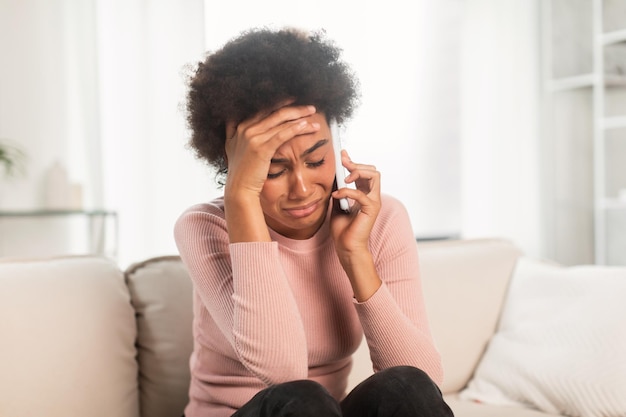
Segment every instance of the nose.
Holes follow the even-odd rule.
[[[304,171],[299,169],[293,171],[290,179],[289,190],[289,199],[301,199],[307,196],[311,187],[308,179],[306,173],[302,172]]]

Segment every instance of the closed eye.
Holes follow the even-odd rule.
[[[268,179],[274,179],[280,177],[286,170],[287,169],[282,169],[281,171],[274,173],[268,173],[267,176]]]
[[[313,168],[321,167],[325,162],[326,161],[325,158],[322,159],[316,162],[308,162],[307,165],[308,167]]]

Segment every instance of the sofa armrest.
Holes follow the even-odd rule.
[[[426,306],[433,335],[442,357],[444,373],[443,393],[457,392],[466,386],[481,358],[489,341],[496,329],[511,275],[521,251],[509,241],[500,239],[470,239],[419,243],[420,263],[422,282]]]
[[[134,344],[136,333],[134,314],[121,270],[110,260],[94,257],[61,257],[48,259],[0,262],[0,416],[36,416],[59,417],[71,415],[87,417],[135,417],[139,415],[137,384],[137,367]]]

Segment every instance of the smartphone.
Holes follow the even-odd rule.
[[[341,143],[338,124],[333,120],[330,126],[332,141],[335,157],[335,168],[336,172],[335,174],[337,187],[338,189],[347,187],[345,182],[346,172],[341,161]],[[346,213],[350,213],[350,206],[347,198],[343,198],[339,199],[339,208]]]

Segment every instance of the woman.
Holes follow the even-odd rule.
[[[380,175],[374,166],[354,163],[344,151],[341,162],[349,172],[346,181],[357,186],[333,191],[335,169],[329,123],[333,119],[340,123],[350,117],[358,98],[357,84],[348,67],[340,59],[340,50],[320,34],[309,35],[295,30],[260,30],[246,32],[200,62],[190,82],[187,106],[192,148],[224,178],[224,197],[189,208],[177,221],[174,238],[194,283],[194,350],[190,363],[192,374],[186,417],[257,416],[375,416],[452,416],[437,386],[442,380],[442,367],[429,330],[421,290],[416,246],[406,211],[399,201],[380,194]],[[376,374],[346,395],[347,378],[351,368],[351,356],[365,334]],[[348,197],[353,203],[349,215],[333,209],[332,201]]]

